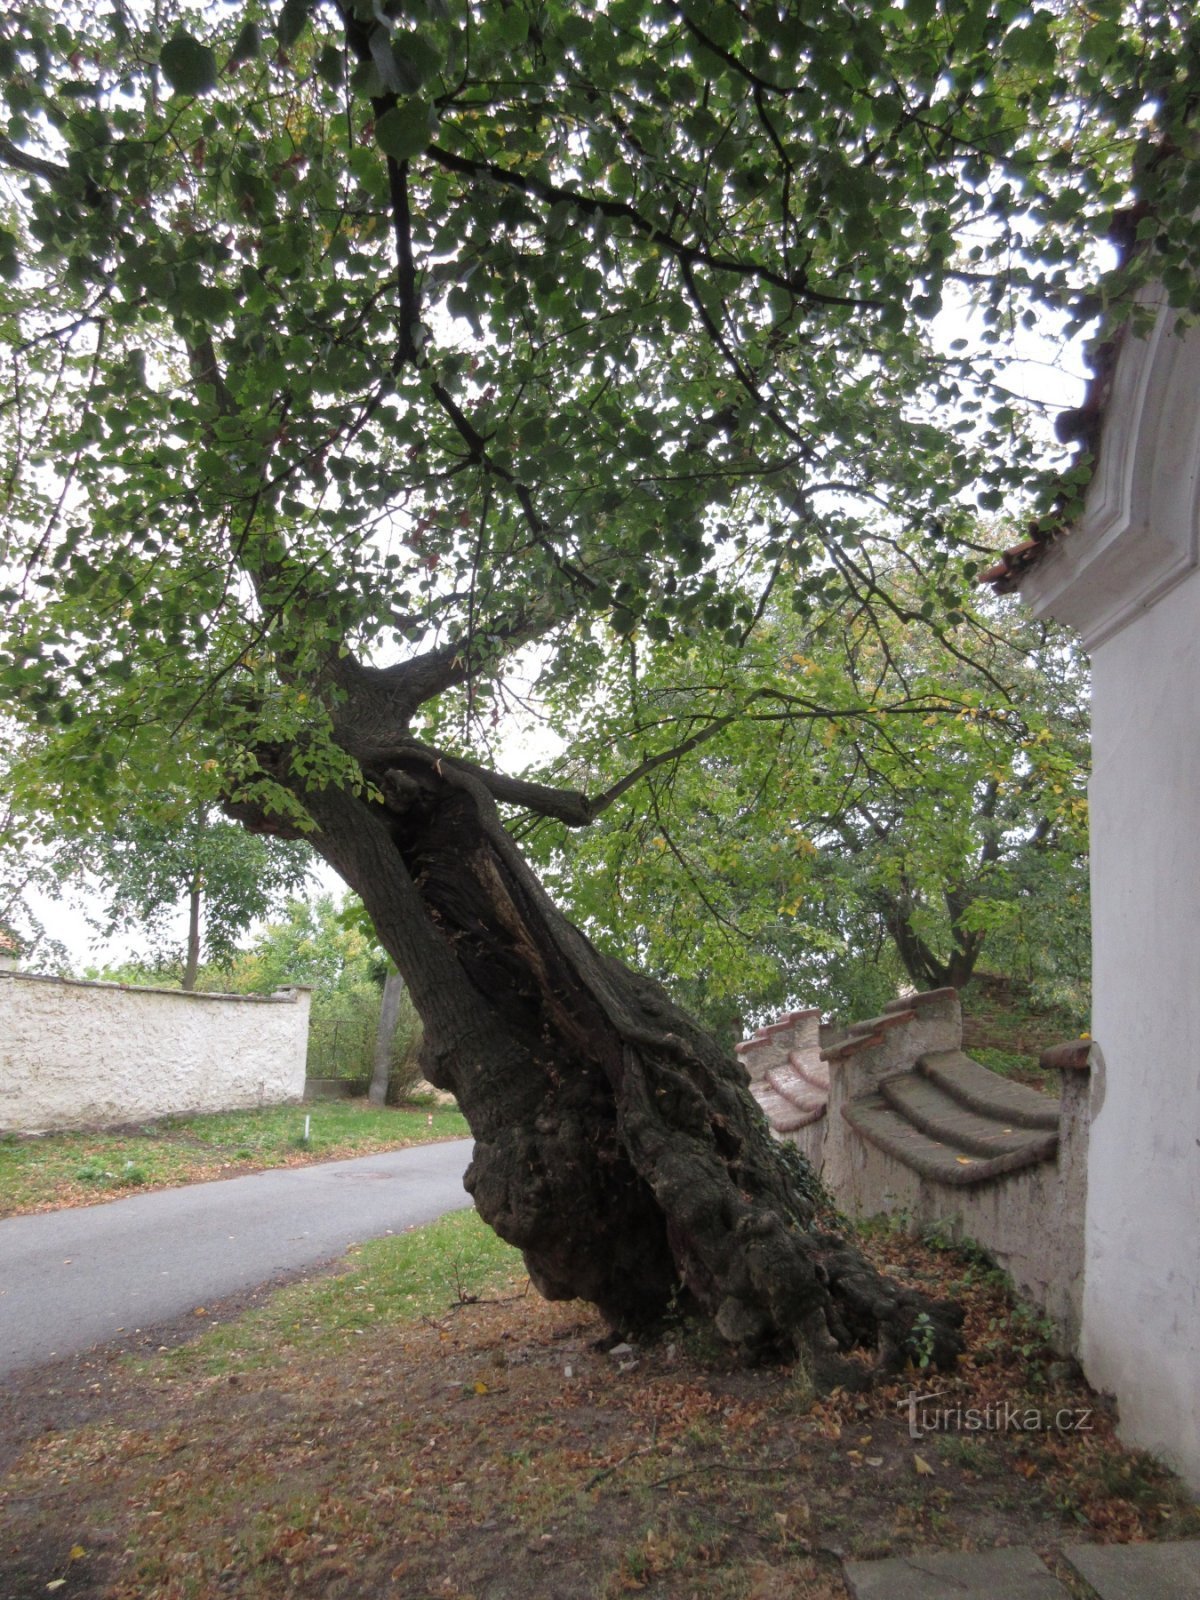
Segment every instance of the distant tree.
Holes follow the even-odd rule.
[[[412,1082],[419,1074],[420,1024],[410,997],[377,939],[359,899],[349,894],[339,903],[327,893],[306,901],[292,900],[283,916],[263,929],[234,962],[227,977],[231,988],[239,992],[269,992],[287,984],[305,984],[313,987],[310,1057],[315,1075],[371,1076],[370,1099],[383,1104],[399,1070]]]
[[[543,822],[528,831],[527,844],[557,894],[604,949],[644,965],[718,1032],[736,1033],[745,1017],[798,1002],[849,1015],[869,1013],[907,982],[919,988],[967,985],[982,955],[1023,977],[1085,976],[1087,961],[1086,783],[1088,766],[1087,668],[1081,653],[1064,632],[994,608],[969,614],[942,640],[851,609],[813,629],[779,614],[749,652],[723,650],[708,640],[641,648],[595,683],[595,707],[618,708],[642,757],[670,756],[646,776],[643,793],[616,802],[586,834]],[[603,726],[598,711],[585,705],[565,733],[569,752],[543,775],[603,792],[628,754],[588,731]],[[695,729],[711,729],[714,705],[723,706],[729,723],[685,761],[673,753]]]
[[[119,931],[144,933],[157,951],[175,942],[177,913],[186,904],[187,926],[181,985],[186,991],[194,988],[202,959],[227,968],[250,926],[277,910],[302,887],[312,867],[312,853],[307,844],[255,836],[220,816],[212,807],[183,798],[160,802],[151,812],[132,816],[109,831],[84,841],[75,862],[98,877],[108,905],[99,926],[108,937]]]
[[[66,948],[48,933],[39,910],[39,902],[57,897],[61,892],[61,882],[55,861],[40,854],[35,841],[28,838],[23,828],[9,818],[0,818],[0,931],[12,940],[23,962],[64,969],[69,964]]]
[[[376,1032],[368,1097],[373,1104],[382,1105],[386,1102],[393,1062],[393,1045],[406,997],[406,988],[403,978],[396,969],[390,968],[387,972],[381,996],[380,1009]]]
[[[383,974],[378,1018],[372,1056],[368,1098],[375,1105],[385,1104],[394,1073],[397,1033],[401,1027],[408,1041],[419,1035],[419,1026],[414,1030],[415,1013],[404,979],[380,946],[376,945],[380,955],[375,975]],[[375,940],[375,933],[363,902],[353,894],[344,900],[339,918],[347,929],[357,929],[370,940]],[[409,1053],[415,1058],[415,1047],[410,1046]]]
[[[986,952],[990,962],[1030,967],[1033,944],[1038,944],[1043,967],[1087,964],[1089,917],[1087,891],[1088,672],[1084,658],[1065,632],[1010,615],[997,622],[985,656],[971,663],[917,634],[894,638],[887,644],[888,674],[940,694],[949,709],[896,719],[886,716],[836,723],[826,759],[816,764],[792,796],[792,814],[809,819],[814,880],[843,888],[850,914],[875,920],[892,942],[907,980],[916,988],[966,987]]]
[[[340,903],[331,893],[322,892],[309,899],[292,898],[269,924],[260,930],[232,966],[230,976],[237,992],[269,993],[290,983],[313,987],[315,994],[333,1001],[338,995],[367,986],[379,991],[387,971],[387,957],[352,895],[347,894]]]
[[[59,824],[51,824],[48,814],[26,803],[17,772],[26,753],[20,728],[7,719],[0,719],[0,929],[14,941],[24,964],[66,970],[70,961],[65,946],[47,932],[43,919],[44,906],[62,897],[64,882],[78,871],[78,841]]]

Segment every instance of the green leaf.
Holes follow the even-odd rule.
[[[340,87],[345,77],[345,53],[333,45],[325,45],[317,62],[317,74],[332,87]]]
[[[1053,67],[1056,57],[1056,47],[1044,17],[1039,17],[1034,23],[1013,30],[1004,41],[1004,47],[1013,61],[1037,70],[1046,70]]]
[[[222,285],[195,284],[187,287],[180,296],[184,308],[199,319],[206,322],[217,322],[227,316],[234,308],[236,302],[231,292]]]
[[[250,21],[244,24],[238,35],[227,63],[227,69],[238,65],[246,61],[257,58],[261,50],[261,34],[257,22]]]
[[[0,225],[0,276],[9,281],[16,281],[20,275],[20,263],[18,249],[18,241],[16,235],[6,228]]]
[[[1120,38],[1120,33],[1116,22],[1101,21],[1088,28],[1080,40],[1079,53],[1082,59],[1096,66],[1103,66],[1114,54]]]
[[[391,49],[392,60],[400,80],[398,87],[403,93],[414,94],[442,67],[442,56],[429,39],[419,31],[410,29],[398,29],[392,34]]]
[[[173,91],[182,95],[197,96],[208,92],[217,86],[218,68],[215,53],[186,30],[180,27],[163,46],[160,55],[160,66]]]
[[[565,232],[576,211],[576,207],[572,201],[564,199],[554,203],[549,212],[546,227],[547,235],[552,239],[559,239]]]
[[[386,155],[397,161],[405,161],[419,154],[427,147],[431,136],[429,103],[422,97],[413,97],[403,104],[388,111],[375,123],[376,142]]]
[[[515,51],[525,44],[529,34],[530,20],[523,5],[512,4],[498,8],[493,14],[493,27],[506,50]]]
[[[278,31],[278,37],[281,48],[287,49],[300,37],[308,23],[313,0],[286,0],[281,10]]]

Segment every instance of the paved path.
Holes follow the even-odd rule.
[[[471,1151],[470,1140],[454,1140],[350,1160],[286,1169],[138,1195],[100,1205],[0,1220],[0,1376],[170,1321],[200,1306],[341,1255],[354,1242],[408,1229],[471,1203],[461,1184]]]
[[[849,1561],[844,1564],[845,1577],[854,1600],[1071,1600],[1070,1593],[1029,1547],[1015,1547],[975,1553],[930,1552],[876,1561]],[[1086,1580],[1100,1600],[1200,1600],[1200,1539],[1129,1545],[1071,1545],[1063,1548],[1063,1556],[1076,1575]]]

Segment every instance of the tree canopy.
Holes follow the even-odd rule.
[[[1071,476],[1009,392],[1004,359],[1015,330],[1045,314],[1076,330],[1094,315],[1100,247],[1119,206],[1149,208],[1165,274],[1181,276],[1193,226],[1183,142],[1195,91],[1189,14],[1103,3],[1084,18],[1014,1],[734,9],[720,4],[319,6],[292,0],[209,12],[14,7],[0,26],[0,61],[8,112],[4,298],[8,641],[1,681],[24,712],[61,728],[59,781],[104,795],[112,770],[220,760],[224,780],[261,776],[258,747],[287,745],[295,774],[347,769],[326,733],[357,662],[422,661],[390,695],[401,718],[453,684],[466,687],[463,745],[481,745],[506,655],[537,638],[557,678],[586,683],[609,636],[699,630],[741,644],[768,587],[799,609],[880,588],[879,550],[904,533],[921,549],[925,589],[905,609],[927,617],[957,600],[945,566],[980,508],[1049,517]],[[936,322],[945,307],[963,313],[956,339]]]
[[[1199,196],[1192,157],[1198,27],[1190,9],[1099,0],[1085,11],[1004,0],[731,5],[727,0],[614,0],[603,6],[468,0],[248,0],[221,10],[120,0],[108,11],[17,4],[0,21],[6,196],[0,247],[6,627],[0,683],[17,716],[40,730],[38,783],[78,814],[109,814],[138,790],[188,785],[262,831],[302,832],[360,895],[425,1020],[426,1075],[457,1093],[477,1140],[469,1181],[480,1211],[522,1250],[543,1292],[591,1298],[618,1327],[651,1321],[683,1295],[746,1355],[869,1344],[894,1362],[920,1325],[940,1362],[958,1347],[954,1314],[886,1284],[818,1223],[811,1178],[774,1149],[733,1062],[657,985],[589,945],[551,903],[503,825],[499,805],[583,826],[768,698],[802,722],[843,716],[805,688],[778,699],[771,655],[752,648],[780,605],[800,619],[843,613],[951,630],[965,621],[981,511],[1052,530],[1090,472],[1086,454],[1067,458],[1020,397],[1015,340],[1047,319],[1063,334],[1127,313],[1137,280],[1152,272],[1187,302]],[[589,794],[495,771],[492,736],[522,654],[541,696],[572,713],[619,650],[661,644],[686,671],[692,639],[745,663],[734,704],[713,703],[676,749],[630,747],[628,727],[599,708],[625,771]],[[1119,266],[1105,253],[1114,212],[1122,224]],[[1088,405],[1070,430],[1089,443]]]

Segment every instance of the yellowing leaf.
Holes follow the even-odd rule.
[[[71,1548],[69,1555],[69,1560],[74,1561],[81,1559],[86,1556],[86,1550],[81,1545],[77,1544]]]
[[[472,1388],[475,1394],[482,1395],[490,1392],[488,1387],[483,1381],[476,1381]]]
[[[914,1453],[913,1457],[914,1467],[919,1476],[934,1475],[935,1469],[921,1455]]]

